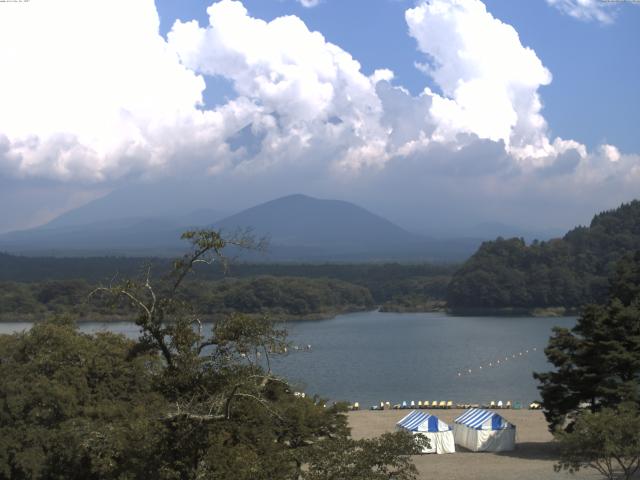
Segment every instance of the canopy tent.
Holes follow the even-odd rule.
[[[397,424],[397,428],[406,430],[416,434],[421,434],[428,438],[430,444],[429,448],[423,447],[423,453],[435,453],[439,454],[455,452],[455,445],[453,433],[448,425],[440,420],[435,416],[427,413],[414,410],[400,420]]]
[[[514,425],[508,422],[500,415],[493,411],[478,409],[471,409],[455,419],[453,429],[455,443],[475,452],[482,451],[489,451],[493,452],[513,450],[515,447],[516,430]]]

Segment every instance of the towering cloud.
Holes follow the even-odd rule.
[[[41,176],[62,179],[76,178],[98,180],[155,167],[160,168],[187,142],[198,142],[199,130],[212,123],[207,114],[197,110],[205,85],[202,78],[182,65],[158,33],[159,21],[153,0],[99,2],[78,0],[63,0],[59,2],[38,0],[25,4],[6,4],[0,16],[0,64],[3,72],[0,81],[0,172],[20,177]]]
[[[385,160],[385,150],[375,145],[384,145],[386,134],[378,122],[382,112],[381,103],[375,92],[375,80],[362,74],[359,63],[339,47],[326,41],[320,33],[310,31],[297,16],[281,17],[269,22],[250,17],[242,3],[224,0],[208,7],[209,25],[202,29],[196,22],[176,23],[168,36],[169,45],[177,52],[183,64],[192,70],[211,76],[220,75],[232,81],[240,99],[229,103],[225,116],[231,116],[237,130],[249,126],[252,133],[261,139],[260,151],[255,160],[262,163],[299,156],[304,152],[337,159],[341,163],[356,168],[362,163],[379,163]]]
[[[436,133],[439,138],[452,139],[460,131],[474,133],[483,138],[504,142],[507,148],[517,155],[547,155],[546,122],[541,114],[541,103],[538,93],[538,87],[551,83],[551,75],[532,49],[523,46],[515,29],[492,16],[480,0],[434,0],[406,11],[406,17],[410,33],[416,40],[419,48],[427,57],[427,62],[419,67],[433,78],[442,91],[443,96],[434,93],[431,112],[438,127]]]

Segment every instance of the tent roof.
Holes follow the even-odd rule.
[[[441,421],[434,415],[425,412],[415,411],[412,411],[398,422],[397,426],[411,431],[424,432],[432,432],[449,431],[450,429],[449,425]]]
[[[474,429],[483,430],[500,430],[515,427],[504,419],[501,415],[493,411],[478,409],[471,409],[458,417],[454,420],[456,424],[460,424]]]

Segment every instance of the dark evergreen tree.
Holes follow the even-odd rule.
[[[556,328],[545,352],[550,362],[557,368],[553,371],[533,374],[539,381],[545,414],[552,430],[568,426],[582,405],[588,405],[591,411],[595,412],[605,407],[614,407],[624,402],[640,402],[640,253],[624,257],[620,262],[615,276],[611,282],[610,297],[605,305],[589,305],[585,307],[582,315],[573,329]]]

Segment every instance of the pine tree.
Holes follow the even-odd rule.
[[[593,413],[605,407],[614,407],[624,402],[640,402],[640,251],[633,256],[626,256],[619,262],[616,274],[611,282],[609,301],[604,305],[589,305],[584,308],[582,315],[573,329],[556,328],[545,352],[550,362],[556,367],[555,371],[533,374],[539,382],[546,417],[552,430],[565,427],[571,429],[573,418],[582,407],[588,405]]]

